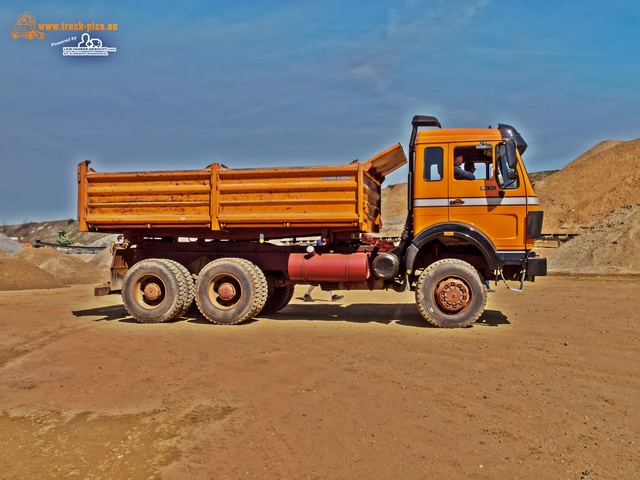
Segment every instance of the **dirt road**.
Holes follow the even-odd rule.
[[[214,326],[195,316],[168,324],[142,325],[128,319],[118,296],[93,298],[91,286],[0,293],[0,479],[146,479],[234,479],[238,478],[301,479],[536,478],[640,479],[640,334],[640,277],[571,277],[553,276],[540,279],[519,295],[499,286],[491,296],[482,322],[466,329],[446,330],[428,327],[420,318],[410,293],[346,292],[341,304],[328,302],[328,292],[314,291],[318,301],[307,305],[297,297],[279,314],[234,327]]]

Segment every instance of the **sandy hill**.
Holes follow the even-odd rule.
[[[640,170],[637,165],[640,160],[640,139],[630,141],[616,141],[610,140],[602,142],[580,156],[556,173],[536,183],[535,188],[545,214],[544,233],[582,233],[618,207],[640,203]]]

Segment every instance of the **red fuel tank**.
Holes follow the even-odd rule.
[[[361,253],[345,254],[328,253],[320,254],[315,253],[307,254],[291,254],[288,261],[288,271],[289,277],[292,281],[301,282],[363,282],[367,280],[370,274],[368,257],[367,253],[359,252]]]

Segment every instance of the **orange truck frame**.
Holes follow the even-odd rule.
[[[296,284],[315,284],[326,290],[414,290],[417,308],[428,323],[441,327],[465,327],[477,321],[485,309],[489,282],[503,280],[510,290],[521,291],[525,282],[546,274],[546,259],[535,256],[533,245],[541,233],[543,214],[521,158],[527,146],[521,135],[511,126],[499,124],[495,129],[443,129],[436,117],[420,115],[413,117],[408,159],[399,143],[363,163],[356,161],[340,166],[233,169],[215,163],[202,170],[100,173],[90,168],[88,160],[78,164],[78,215],[81,230],[123,234],[124,241],[114,247],[110,285],[96,288],[96,295],[121,291],[124,307],[140,322],[162,322],[184,315],[194,301],[205,318],[216,324],[237,324],[257,316],[274,314],[290,302]],[[394,243],[375,238],[381,227],[381,192],[385,176],[409,162],[407,218],[400,240]],[[323,236],[329,240],[324,246],[304,246],[298,239]],[[519,286],[511,287],[509,281],[519,282]]]

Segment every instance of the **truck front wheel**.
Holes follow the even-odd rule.
[[[219,324],[238,324],[255,316],[264,306],[267,298],[268,286],[264,275],[261,270],[250,261],[239,258],[223,258],[212,261],[204,267],[198,276],[196,283],[196,302],[200,311],[209,321]]]
[[[427,322],[435,326],[448,328],[465,327],[477,321],[484,311],[486,303],[486,292],[481,278],[473,266],[461,260],[455,259],[442,259],[425,268],[418,280],[415,292],[418,309]]]
[[[187,288],[185,278],[175,263],[164,259],[145,259],[135,264],[128,271],[123,280],[122,291],[123,304],[130,315],[140,322],[149,323],[156,323],[168,321],[182,314]]]

